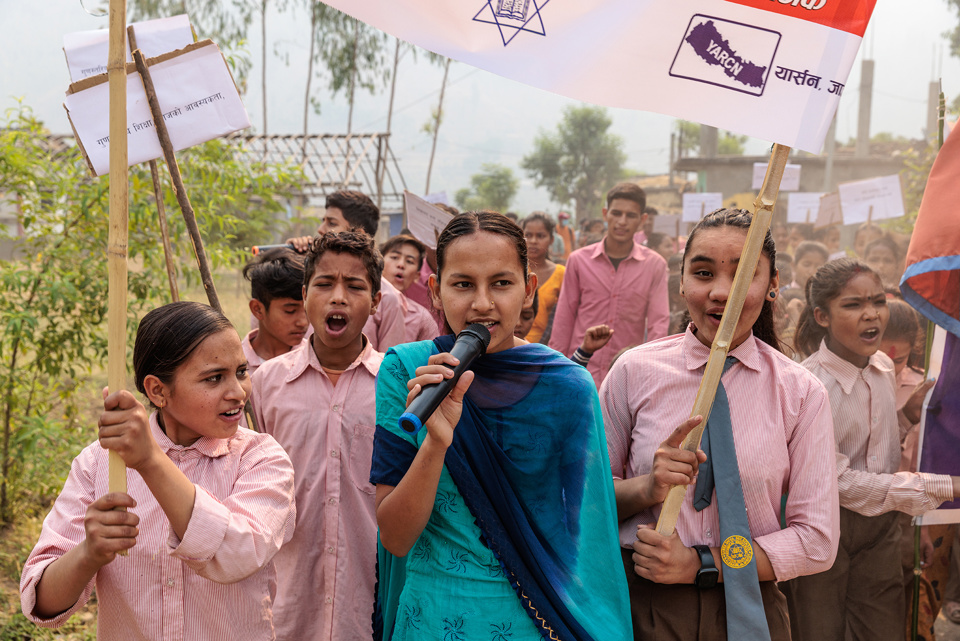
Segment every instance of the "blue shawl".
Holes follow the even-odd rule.
[[[480,357],[473,367],[476,377],[464,400],[464,408],[444,463],[476,522],[485,545],[495,554],[522,604],[544,638],[582,641],[630,638],[629,605],[617,533],[617,515],[601,413],[594,383],[587,371],[544,345],[532,344]],[[378,413],[371,482],[396,486],[415,456],[422,439],[403,434],[395,423],[403,408],[382,406],[383,386],[404,385],[430,355],[451,350],[454,336],[441,336],[434,341],[401,345],[388,351],[378,377]],[[380,548],[378,563],[378,601],[374,620],[389,640],[403,581],[403,562]]]

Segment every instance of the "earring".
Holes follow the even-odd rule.
[[[776,291],[771,291],[770,293],[769,291],[769,296],[771,299],[775,299],[777,294],[776,295]]]

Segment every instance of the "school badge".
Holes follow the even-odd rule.
[[[519,33],[526,32],[542,36],[546,36],[544,24],[540,14],[541,9],[547,5],[550,0],[487,0],[484,5],[473,18],[474,21],[496,26],[500,34],[504,46],[508,45]]]
[[[721,547],[721,557],[724,564],[731,568],[738,569],[745,567],[749,564],[753,557],[752,547],[749,540],[741,536],[734,535],[727,538],[723,543]]]

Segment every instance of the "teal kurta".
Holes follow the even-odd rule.
[[[528,561],[551,576],[550,585],[568,603],[571,614],[590,633],[574,635],[578,639],[630,639],[629,607],[616,534],[616,514],[598,399],[589,373],[543,345],[527,345],[482,358],[492,377],[507,375],[513,360],[528,365],[531,358],[535,368],[520,373],[526,383],[498,389],[484,387],[484,366],[479,363],[458,430],[472,417],[491,438],[509,471],[506,485],[532,524],[531,535],[546,552]],[[448,450],[430,520],[405,559],[397,559],[380,548],[380,608],[384,621],[384,639],[413,639],[517,641],[541,639],[555,625],[549,620],[536,624],[544,599],[528,579],[521,586],[518,573],[487,544],[491,536],[507,537],[500,529],[479,526],[477,520],[497,518],[473,513],[448,468],[451,454]],[[407,383],[416,368],[439,350],[432,341],[400,345],[385,356],[377,386],[377,437],[371,481],[396,486],[426,435],[426,429],[412,436],[397,425],[405,406]],[[564,432],[567,427],[578,432],[575,438]],[[467,491],[475,493],[478,489],[470,482]],[[498,474],[482,468],[477,474]]]

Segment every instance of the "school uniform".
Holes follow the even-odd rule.
[[[903,639],[905,609],[900,558],[900,511],[914,516],[935,508],[953,496],[950,476],[899,472],[901,439],[911,425],[897,410],[893,362],[881,351],[872,355],[863,369],[831,352],[822,341],[819,349],[802,363],[824,383],[830,397],[836,442],[835,460],[841,511],[841,538],[837,561],[827,572],[793,581],[787,587],[794,641],[843,641],[848,631],[854,640]]]
[[[303,641],[371,638],[377,544],[374,487],[369,480],[376,416],[375,402],[376,378],[383,357],[364,336],[364,349],[350,366],[342,372],[327,370],[321,365],[310,341],[263,364],[252,379],[252,403],[260,429],[276,438],[290,456],[294,466],[298,506],[297,531],[276,557],[278,580],[277,597],[274,609],[278,639]]]
[[[729,402],[732,429],[751,538],[767,555],[779,581],[826,570],[833,563],[838,541],[838,506],[833,464],[833,442],[828,401],[823,385],[796,363],[752,335],[729,354],[739,361],[721,377]],[[600,389],[612,475],[616,479],[628,479],[650,473],[656,448],[689,416],[710,352],[688,328],[685,333],[636,347],[619,357]],[[727,638],[723,626],[707,634],[724,615],[723,584],[700,593],[695,586],[660,586],[636,577],[626,555],[632,550],[638,524],[656,523],[660,510],[659,505],[620,521],[620,539],[630,586],[635,638]],[[694,491],[689,489],[681,507],[676,530],[684,545],[721,546],[719,515],[715,493],[711,505],[698,512],[693,505]],[[760,585],[772,638],[789,638],[784,599],[772,582]],[[656,594],[673,594],[687,606],[670,606],[671,601]],[[786,528],[780,529],[781,505],[784,493]]]
[[[363,332],[368,339],[374,350],[385,352],[391,347],[406,342],[406,336],[404,310],[402,300],[403,294],[385,278],[381,277],[380,291],[381,299],[376,312],[369,317],[364,325]]]
[[[197,488],[193,510],[182,540],[178,537],[141,476],[133,470],[127,472],[128,494],[136,500],[139,519],[137,542],[127,556],[119,556],[99,570],[70,609],[47,620],[35,615],[36,587],[48,565],[85,540],[84,518],[88,506],[108,492],[108,451],[95,442],[77,455],[62,491],[44,522],[39,540],[24,565],[20,587],[22,612],[41,627],[57,628],[87,603],[95,586],[98,598],[98,640],[109,641],[228,639],[259,641],[275,638],[271,607],[276,591],[275,553],[292,537],[295,519],[293,468],[289,458],[271,437],[241,428],[229,439],[202,437],[190,446],[175,445],[160,428],[154,412],[148,421],[156,443]]]

